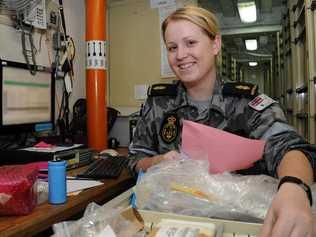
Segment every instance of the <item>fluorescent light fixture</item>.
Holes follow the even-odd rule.
[[[258,65],[258,62],[254,62],[256,61],[252,62],[249,62],[249,66],[253,67]]]
[[[247,39],[249,40],[245,40],[246,49],[250,51],[256,50],[258,46],[257,45],[257,40],[255,39]]]
[[[256,21],[257,20],[256,7],[255,1],[248,1],[246,2],[239,2],[238,1],[237,6],[239,13],[240,18],[242,22],[247,23],[251,23]]]

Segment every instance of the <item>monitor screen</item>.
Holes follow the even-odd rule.
[[[46,130],[52,130],[54,125],[54,106],[55,88],[49,68],[39,66],[35,75],[32,75],[28,69],[26,64],[15,62],[1,60],[1,68],[0,73],[1,82],[0,86],[1,100],[1,117],[0,131],[5,133],[28,132],[36,132]]]

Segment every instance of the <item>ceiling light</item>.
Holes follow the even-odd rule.
[[[256,7],[255,1],[240,2],[240,0],[237,4],[239,15],[242,22],[247,23],[251,23],[256,21],[257,20]]]
[[[258,46],[257,45],[257,40],[255,39],[247,39],[249,40],[245,40],[246,49],[251,51],[256,50]]]
[[[252,62],[249,62],[249,66],[253,67],[258,65],[258,62],[254,62],[256,61]]]

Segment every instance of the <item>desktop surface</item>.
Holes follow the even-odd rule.
[[[67,220],[76,215],[82,214],[86,207],[91,202],[95,202],[99,204],[103,204],[135,185],[135,180],[125,168],[119,178],[103,180],[104,184],[99,186],[87,189],[83,191],[78,195],[74,196],[68,196],[67,202],[65,204],[57,205],[52,205],[46,202],[37,206],[29,215],[21,216],[6,216],[0,217],[0,237],[28,237],[33,236],[50,228],[52,224]],[[73,176],[85,170],[85,166],[80,168],[74,169],[67,172],[68,175]],[[121,154],[127,155],[127,149],[121,149]]]

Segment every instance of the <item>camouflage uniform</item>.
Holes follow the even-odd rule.
[[[217,80],[212,98],[207,110],[203,113],[199,113],[197,107],[190,105],[186,90],[182,83],[178,82],[176,86],[176,92],[174,95],[154,96],[149,96],[143,109],[142,116],[137,123],[132,142],[129,149],[129,167],[134,173],[137,161],[145,157],[163,154],[171,150],[179,150],[181,143],[181,137],[182,119],[188,120],[200,123],[220,129],[242,136],[249,138],[266,140],[263,158],[259,161],[249,170],[243,173],[260,174],[267,174],[272,176],[276,176],[276,169],[287,150],[296,149],[303,151],[310,161],[313,168],[316,163],[316,150],[315,146],[309,144],[299,135],[295,132],[294,128],[287,124],[284,114],[277,102],[273,104],[262,111],[258,112],[247,104],[254,98],[247,98],[242,95],[223,95],[223,85]]]

